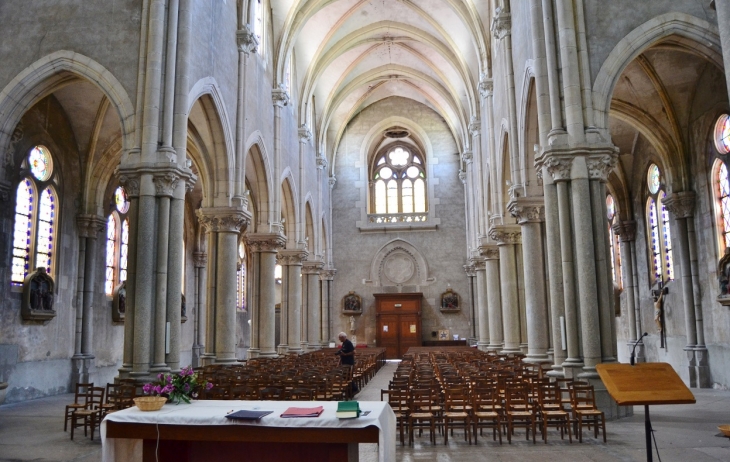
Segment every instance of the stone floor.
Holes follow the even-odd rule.
[[[489,438],[480,438],[478,445],[469,445],[456,435],[445,446],[441,438],[435,446],[430,444],[427,435],[417,439],[413,448],[397,446],[397,460],[409,462],[434,461],[442,462],[503,461],[535,461],[549,459],[563,462],[572,461],[646,461],[644,437],[644,416],[642,407],[636,407],[633,417],[607,423],[607,443],[588,437],[582,443],[562,441],[555,430],[551,430],[548,444],[527,442],[521,432],[511,445],[494,442]],[[63,432],[63,412],[65,404],[73,400],[73,395],[61,395],[37,400],[0,406],[0,462],[19,461],[71,461],[100,462],[101,442],[97,436],[93,442],[81,434],[71,441],[68,433]],[[676,462],[730,461],[730,439],[720,436],[716,425],[730,423],[730,391],[710,390],[693,390],[697,400],[695,405],[656,406],[651,408],[651,417],[662,462]],[[396,367],[395,363],[389,362],[357,396],[359,400],[380,400],[380,389],[385,388]],[[376,461],[376,445],[361,445],[361,462]]]

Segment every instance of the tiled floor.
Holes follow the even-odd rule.
[[[608,443],[588,437],[582,443],[562,441],[555,430],[551,430],[548,445],[540,442],[534,445],[524,439],[524,433],[520,433],[511,445],[494,442],[488,437],[480,438],[478,445],[469,445],[458,435],[449,439],[449,444],[445,446],[441,438],[435,446],[430,444],[427,435],[416,439],[414,447],[397,446],[397,460],[408,462],[435,461],[441,462],[512,461],[646,461],[643,408],[637,407],[633,417],[607,423]],[[101,443],[98,437],[92,442],[81,434],[71,441],[68,433],[63,432],[63,406],[73,399],[73,395],[61,395],[49,398],[0,406],[0,462],[19,461],[72,461],[97,462],[101,460]],[[679,462],[730,461],[730,439],[720,436],[716,425],[730,423],[730,392],[717,390],[693,390],[697,400],[695,405],[657,406],[651,408],[651,415],[662,462]],[[395,363],[388,363],[357,396],[358,400],[380,400],[380,389],[385,388],[396,367]],[[376,461],[376,445],[361,445],[361,462]]]

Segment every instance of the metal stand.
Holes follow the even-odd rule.
[[[651,445],[652,428],[650,420],[649,405],[644,405],[645,413],[645,432],[646,446],[647,462],[653,462],[653,453]]]

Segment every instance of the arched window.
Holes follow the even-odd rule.
[[[714,140],[715,146],[719,153],[724,155],[730,153],[730,115],[726,114],[722,114],[718,119],[715,125],[714,136]]]
[[[617,214],[615,202],[611,194],[608,194],[606,198],[608,230],[610,249],[610,260],[611,264],[613,281],[620,287],[622,286],[621,269],[621,262],[620,249],[618,237],[613,230],[613,226],[617,221],[616,216]]]
[[[105,284],[105,291],[107,295],[112,295],[115,287],[127,279],[127,271],[129,244],[129,219],[125,216],[129,210],[129,203],[127,194],[124,188],[120,186],[115,190],[113,205],[114,209],[107,219],[106,265]]]
[[[652,284],[659,282],[665,283],[674,279],[672,246],[668,212],[663,202],[666,196],[661,171],[657,165],[651,163],[647,175],[647,183],[649,195],[646,204],[648,239],[651,258],[652,276]]]
[[[378,156],[374,160],[371,172],[371,213],[379,215],[408,214],[415,215],[404,220],[397,217],[386,217],[383,222],[416,221],[425,221],[427,208],[426,197],[426,172],[423,158],[406,146],[397,146]]]
[[[714,145],[717,151],[712,171],[712,178],[715,207],[715,216],[717,233],[718,249],[719,254],[718,259],[722,257],[726,248],[730,246],[730,184],[728,176],[728,163],[730,160],[727,155],[730,151],[730,115],[722,114],[716,122],[713,133],[713,137]]]
[[[20,286],[29,272],[38,267],[45,267],[48,274],[52,275],[55,267],[55,232],[58,218],[57,213],[58,199],[53,185],[57,183],[51,152],[44,146],[36,146],[30,150],[22,165],[24,176],[19,183],[16,191],[15,220],[13,235],[13,246],[11,284]]]
[[[246,296],[246,251],[244,243],[241,242],[238,249],[239,265],[237,272],[237,277],[236,308],[242,311],[247,311]]]

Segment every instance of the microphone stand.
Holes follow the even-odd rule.
[[[633,367],[635,364],[635,350],[636,348],[643,338],[647,336],[648,334],[649,333],[645,332],[643,334],[634,344],[630,358],[630,363]]]

